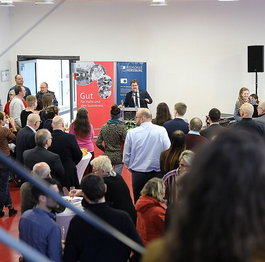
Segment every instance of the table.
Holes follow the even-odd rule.
[[[72,219],[75,215],[75,213],[71,210],[67,208],[64,211],[64,212],[56,214],[56,223],[60,226],[62,234],[62,240],[65,240],[69,226],[70,223]],[[66,200],[72,200],[73,202],[72,204],[81,209],[82,211],[83,209],[81,202],[83,198],[81,197],[75,197],[71,198],[68,196],[66,196],[62,197]]]
[[[90,160],[92,156],[93,155],[89,152],[87,152],[87,153],[76,166],[77,170],[78,178],[80,184],[82,179],[82,178],[86,168],[89,163]]]

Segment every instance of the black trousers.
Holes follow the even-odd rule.
[[[148,180],[155,177],[161,178],[164,176],[159,172],[154,171],[148,172],[140,172],[132,170],[131,169],[132,175],[132,183],[134,198],[134,203],[136,203],[140,196],[140,193],[142,189]]]

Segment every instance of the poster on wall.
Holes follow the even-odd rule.
[[[76,65],[77,94],[77,108],[83,107],[87,108],[90,122],[93,126],[95,131],[95,136],[98,136],[100,129],[107,121],[110,117],[110,109],[114,102],[114,90],[113,86],[114,80],[114,62],[88,62],[78,61]]]
[[[146,90],[146,62],[117,62],[117,104],[123,104],[124,101],[127,93],[131,90],[130,85],[131,81],[135,79],[138,80],[140,89]]]

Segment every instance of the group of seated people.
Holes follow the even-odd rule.
[[[139,197],[134,193],[134,204],[129,189],[122,176],[124,162],[134,176],[137,170],[130,169],[132,155],[128,156],[131,138],[136,132],[127,130],[123,122],[119,119],[120,111],[118,105],[113,105],[110,112],[111,118],[101,129],[95,145],[105,154],[91,159],[80,186],[75,167],[82,158],[82,147],[93,154],[94,148],[93,141],[94,131],[85,108],[80,108],[75,121],[70,126],[69,133],[65,132],[64,119],[57,113],[46,118],[49,122],[48,128],[40,127],[42,115],[35,111],[36,100],[32,104],[30,94],[26,99],[30,114],[22,113],[26,126],[19,128],[13,118],[7,118],[6,113],[0,112],[0,148],[5,155],[10,156],[9,143],[12,139],[16,144],[16,159],[29,170],[36,179],[40,179],[52,190],[57,193],[83,197],[82,206],[140,245],[148,246],[141,261],[212,261],[217,260],[244,261],[264,259],[263,250],[263,223],[265,171],[265,154],[264,150],[265,126],[263,118],[265,114],[265,103],[261,101],[257,107],[258,117],[253,119],[254,107],[249,99],[236,106],[241,118],[229,128],[223,127],[219,124],[221,113],[217,108],[212,108],[208,115],[208,125],[204,130],[201,118],[195,117],[188,123],[183,119],[188,107],[181,101],[174,106],[175,117],[172,119],[167,103],[160,103],[157,108],[156,117],[152,119],[149,109],[138,110],[136,117],[137,128],[146,126],[145,122],[150,122],[155,134],[164,129],[166,145],[158,154],[159,176],[149,176],[139,189]],[[71,220],[65,241],[62,245],[62,232],[55,220],[55,214],[65,210],[49,197],[28,182],[24,182],[21,187],[21,217],[19,225],[19,238],[24,241],[54,261],[140,261],[142,255],[104,232],[100,231],[77,216]],[[9,170],[1,165],[2,174],[0,183],[1,191],[6,193],[0,200],[0,217],[4,216],[4,207],[9,207],[9,217],[18,213],[13,207],[8,186]],[[144,143],[137,150],[146,152],[147,147],[152,155],[152,145],[142,136]],[[147,162],[147,157],[136,161]],[[74,185],[74,190],[69,190]]]

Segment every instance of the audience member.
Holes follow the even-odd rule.
[[[164,232],[165,214],[167,206],[164,204],[165,188],[164,184],[162,180],[158,178],[152,178],[146,183],[141,192],[141,196],[136,203],[137,217],[137,230],[144,244],[147,245],[151,241],[156,239],[162,236]]]
[[[265,101],[261,101],[263,102],[260,102],[257,108],[258,113],[258,117],[256,118],[254,118],[254,120],[259,121],[265,123]]]
[[[125,98],[124,105],[126,107],[133,107],[144,108],[148,108],[148,104],[150,104],[154,101],[152,99],[146,90],[139,89],[139,84],[138,80],[132,80],[131,83],[131,91],[127,93]]]
[[[159,160],[161,152],[169,148],[170,146],[170,141],[167,134],[166,130],[162,127],[151,123],[152,117],[151,112],[147,109],[139,109],[136,114],[136,123],[137,127],[128,131],[125,141],[123,157],[123,161],[132,174],[132,184],[134,196],[134,202],[136,202],[140,196],[140,192],[145,184],[148,180],[154,177],[162,177],[160,170],[160,165]]]
[[[41,99],[42,100],[44,95],[47,94],[51,94],[52,96],[52,101],[53,105],[58,106],[58,102],[56,98],[55,93],[52,91],[48,90],[48,83],[44,82],[42,82],[40,86],[40,90],[36,95],[37,99]]]
[[[209,112],[208,119],[210,126],[200,132],[201,136],[205,137],[206,138],[210,141],[214,140],[222,131],[224,131],[223,127],[219,124],[221,113],[217,108],[212,108]]]
[[[7,101],[11,100],[10,99],[9,94],[10,91],[14,90],[16,86],[22,86],[24,87],[26,92],[24,97],[22,98],[25,100],[27,99],[25,98],[29,95],[31,95],[31,92],[29,88],[25,86],[24,85],[24,80],[22,75],[17,74],[15,77],[15,81],[16,85],[10,88],[8,92]]]
[[[188,261],[208,262],[217,261],[264,261],[263,249],[264,243],[264,222],[265,210],[264,206],[265,196],[265,160],[264,141],[258,135],[242,130],[232,130],[221,135],[199,154],[193,164],[183,202],[184,208],[176,209],[175,217],[172,221],[171,227],[167,237],[152,244],[145,254],[143,262],[165,261],[163,262]]]
[[[51,145],[52,141],[52,137],[50,132],[46,129],[41,129],[36,132],[35,137],[35,141],[36,145],[33,149],[27,150],[23,153],[23,157],[25,166],[30,170],[32,170],[33,166],[37,163],[41,162],[45,162],[48,164],[51,169],[51,176],[60,182],[61,185],[64,184],[64,169],[59,155],[54,153],[47,150]]]
[[[16,214],[17,212],[18,211],[13,208],[9,187],[9,176],[10,172],[9,168],[5,165],[4,164],[0,164],[0,217],[2,217],[5,215],[4,210],[3,212],[4,207],[8,207],[9,211],[9,216],[12,216]],[[10,129],[5,127],[7,120],[4,112],[0,112],[0,150],[4,155],[9,156],[10,156],[10,150],[8,144],[10,140],[14,141],[16,140],[16,136],[12,133]],[[14,120],[10,118],[10,123],[13,128],[14,126],[14,131],[16,131],[15,126]]]
[[[40,116],[43,123],[46,119],[47,120],[46,110],[49,106],[53,105],[52,103],[53,97],[51,93],[45,93],[42,98],[43,107],[41,111],[40,112]]]
[[[186,149],[191,150],[195,150],[199,148],[206,143],[210,142],[208,140],[208,139],[200,135],[200,133],[202,126],[202,120],[196,117],[191,119],[189,127],[190,131],[186,135],[186,140],[185,138],[186,144]]]
[[[34,113],[37,105],[37,100],[35,96],[31,95],[27,96],[26,100],[27,106],[23,111],[22,109],[20,116],[21,124],[22,128],[26,126],[27,122],[27,119],[30,114]]]
[[[23,183],[20,188],[20,198],[21,214],[22,214],[26,211],[33,208],[37,203],[36,199],[33,197],[32,192],[32,184],[29,182],[27,181]],[[32,173],[33,177],[37,178],[42,179],[49,177],[50,177],[50,172],[51,172],[50,168],[48,164],[44,162],[39,162],[33,166]]]
[[[156,110],[156,116],[152,121],[153,124],[157,124],[158,125],[163,126],[164,123],[168,121],[172,120],[172,118],[169,109],[168,105],[166,103],[162,102],[163,103],[159,103]]]
[[[72,262],[76,261],[85,262],[89,260],[100,262],[110,261],[121,262],[128,261],[132,250],[118,240],[108,234],[102,232],[86,222],[81,217],[76,216],[71,220],[67,235],[64,252],[64,262]],[[81,185],[84,195],[85,201],[83,202],[85,208],[118,230],[137,243],[141,244],[141,241],[133,223],[129,216],[126,212],[108,207],[105,201],[105,197],[104,196],[107,188],[101,176],[94,174],[89,174],[83,178]],[[134,261],[139,261],[139,258]]]
[[[36,144],[35,143],[35,134],[37,129],[39,128],[41,120],[39,115],[34,113],[35,114],[30,114],[27,119],[27,124],[24,128],[20,129],[17,135],[16,144],[16,160],[20,162],[22,164],[24,163],[23,156],[23,152],[26,150],[34,148]]]
[[[80,187],[78,178],[76,165],[79,163],[82,158],[82,152],[79,147],[76,140],[75,136],[71,134],[65,133],[64,121],[61,116],[55,116],[52,121],[52,125],[53,129],[52,135],[53,139],[51,145],[48,150],[59,155],[65,172],[62,181],[61,185],[69,189],[72,185],[77,188],[81,188]]]
[[[262,136],[264,140],[265,138],[265,124],[262,122],[258,121],[254,121],[252,118],[253,113],[254,109],[252,104],[248,103],[244,103],[240,108],[241,121],[231,126],[234,128],[247,129],[248,131],[253,132]]]
[[[105,155],[107,155],[111,161],[112,165],[114,166],[114,170],[117,174],[122,175],[122,170],[123,166],[122,159],[122,150],[125,139],[127,132],[126,127],[123,122],[119,120],[120,114],[120,108],[116,105],[111,106],[111,119],[104,125],[102,127],[96,142],[97,147],[103,151]]]
[[[105,200],[111,207],[125,211],[129,214],[133,222],[136,224],[136,212],[131,198],[129,189],[123,178],[115,173],[115,171],[112,171],[112,167],[110,159],[106,156],[100,156],[95,158],[90,162],[93,167],[93,173],[98,174],[102,176],[104,180],[104,182],[107,186],[107,191],[105,194]]]
[[[69,128],[69,132],[70,134],[74,134],[77,140],[80,149],[85,149],[92,154],[92,156],[91,161],[94,157],[94,146],[93,141],[94,133],[94,129],[88,118],[88,112],[86,108],[82,107],[78,110],[75,121],[71,124]],[[91,173],[92,171],[92,166],[89,164],[84,173],[85,174]]]
[[[181,153],[185,150],[186,146],[185,139],[185,135],[182,131],[178,130],[173,132],[171,139],[171,144],[170,148],[166,150],[161,152],[160,159],[160,168],[163,175],[172,170],[178,168],[179,164],[179,157]]]
[[[254,109],[253,115],[254,119],[256,117],[258,117],[258,111],[257,109],[259,104],[259,100],[257,95],[255,94],[251,94],[249,97],[249,103],[253,105]]]
[[[238,100],[236,102],[234,112],[234,117],[236,121],[240,121],[242,119],[240,113],[240,111],[239,110],[244,103],[248,103],[249,101],[249,89],[245,87],[242,87],[239,92]]]
[[[6,115],[10,116],[10,104],[12,100],[15,96],[15,92],[16,91],[13,90],[9,91],[9,99],[5,105],[4,111]],[[26,106],[26,104],[23,105]]]
[[[26,243],[47,257],[51,260],[55,262],[61,262],[62,260],[61,232],[59,225],[55,221],[55,215],[51,211],[59,205],[50,197],[45,195],[45,194],[35,187],[32,188],[32,193],[37,203],[36,207],[23,213],[20,219],[19,224],[19,238]],[[59,194],[59,190],[55,180],[51,178],[45,178],[44,181],[49,189]]]
[[[176,103],[174,107],[175,108],[174,113],[175,111],[175,118],[172,120],[168,121],[164,123],[164,127],[165,127],[168,133],[169,138],[171,139],[172,133],[177,130],[180,130],[187,134],[189,130],[189,127],[187,122],[185,122],[183,118],[187,110],[187,106],[183,103],[179,102],[180,103]]]
[[[53,132],[52,123],[52,121],[54,117],[59,115],[59,108],[57,106],[51,105],[49,106],[45,109],[45,114],[47,119],[45,120],[43,124],[43,128],[44,128],[48,129],[51,133]]]
[[[25,94],[25,88],[22,86],[16,86],[15,89],[15,95],[16,95],[12,100],[10,104],[10,116],[15,119],[15,124],[16,128],[20,128],[22,127],[21,124],[20,115],[23,109],[24,111],[25,107],[22,101]]]

